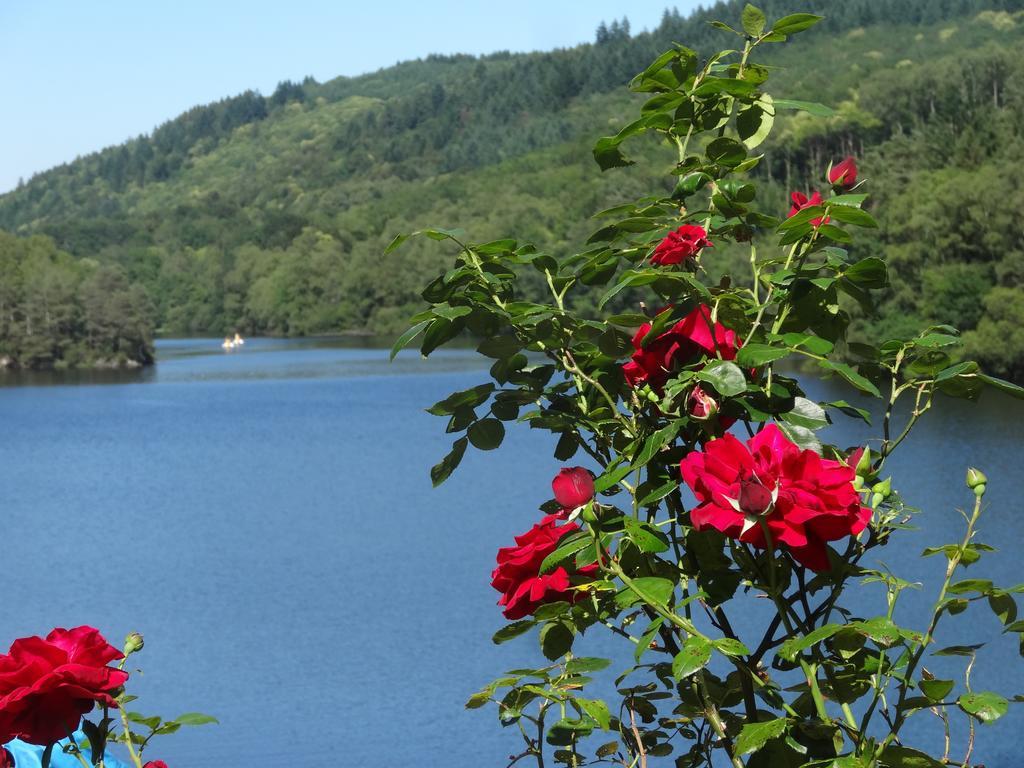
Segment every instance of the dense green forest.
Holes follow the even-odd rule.
[[[631,98],[622,86],[674,40],[705,51],[728,43],[728,33],[706,24],[709,18],[737,18],[743,2],[732,0],[684,17],[670,9],[654,30],[634,33],[626,19],[600,25],[594,42],[550,53],[427,57],[356,78],[282,83],[268,98],[252,92],[188,111],[145,136],[39,174],[0,199],[0,227],[19,235],[45,234],[70,254],[115,267],[152,297],[159,329],[166,334],[223,333],[312,334],[345,331],[394,332],[419,305],[418,290],[448,257],[435,248],[415,243],[386,258],[382,249],[396,232],[428,226],[463,226],[476,241],[522,232],[543,249],[559,252],[597,228],[591,213],[669,183],[673,154],[643,143],[633,151],[663,160],[661,176],[634,167],[601,173],[590,155],[594,139],[619,125]],[[836,108],[829,119],[794,112],[781,115],[759,170],[768,181],[759,204],[768,212],[785,213],[789,190],[820,186],[824,166],[846,154],[856,154],[873,195],[880,231],[855,247],[888,260],[893,286],[876,313],[857,321],[894,335],[932,321],[964,328],[967,353],[998,374],[1024,378],[1024,231],[1021,224],[1024,103],[1024,0],[764,0],[758,4],[772,17],[807,9],[827,16],[814,32],[772,50],[774,92],[789,98],[822,102]],[[742,271],[747,255],[718,250],[715,265]]]
[[[18,238],[0,231],[0,368],[124,367],[153,363],[153,326],[154,308],[144,288],[128,279],[123,269],[115,265],[101,265],[91,259],[78,259],[57,249],[52,239],[44,236]]]

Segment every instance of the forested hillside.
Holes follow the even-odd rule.
[[[383,268],[383,249],[394,233],[429,226],[462,225],[475,240],[523,232],[542,249],[557,250],[597,229],[591,213],[670,182],[673,153],[662,152],[664,175],[649,178],[633,167],[600,172],[590,155],[594,140],[620,124],[630,102],[622,85],[675,40],[704,51],[729,42],[729,33],[706,24],[709,18],[737,18],[743,2],[728,2],[685,18],[670,10],[656,29],[636,34],[622,20],[600,27],[594,42],[551,53],[429,57],[356,78],[281,84],[269,98],[252,92],[193,110],[139,138],[38,175],[0,199],[0,226],[19,235],[46,234],[69,253],[119,267],[151,295],[162,332],[307,334],[352,331],[392,332],[419,304],[417,291],[445,257],[427,246],[407,245]],[[776,92],[789,98],[822,102],[836,108],[830,118],[782,112],[759,171],[772,180],[760,204],[767,212],[785,213],[788,191],[816,185],[827,162],[854,153],[871,185],[880,231],[857,248],[886,257],[894,286],[876,315],[860,319],[895,334],[925,322],[948,322],[966,330],[967,352],[998,374],[1024,377],[1024,231],[1021,224],[1024,97],[1024,0],[771,0],[758,3],[772,17],[803,9],[825,14],[827,20],[796,42],[777,45],[770,57]],[[717,264],[741,266],[747,255],[717,251]],[[654,154],[659,148],[643,144],[634,151]]]
[[[154,309],[142,285],[129,281],[123,270],[115,265],[100,265],[91,259],[77,259],[55,247],[52,239],[42,236],[19,238],[0,232],[0,368],[123,367],[150,364],[153,360],[153,323]]]

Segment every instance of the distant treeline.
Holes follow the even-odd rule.
[[[544,249],[558,250],[587,238],[591,213],[671,178],[630,169],[599,173],[588,152],[596,137],[616,130],[629,103],[621,85],[675,40],[706,51],[728,35],[705,22],[738,17],[744,1],[732,0],[685,17],[668,10],[655,30],[634,34],[625,20],[602,25],[593,43],[547,53],[427,57],[356,78],[282,83],[268,98],[252,92],[187,112],[145,136],[38,175],[0,200],[0,227],[22,234],[45,233],[74,255],[118,266],[153,297],[158,325],[165,332],[304,334],[354,330],[392,332],[419,305],[417,291],[443,258],[436,249],[414,244],[383,261],[382,250],[395,232],[458,222],[477,240],[522,231]],[[895,284],[876,315],[860,319],[894,334],[924,321],[949,322],[966,330],[969,351],[998,374],[1024,376],[1024,312],[1021,226],[1015,212],[1024,201],[1017,172],[1022,157],[1024,0],[767,0],[758,3],[772,18],[799,10],[821,11],[828,20],[798,42],[773,48],[773,92],[833,105],[838,113],[827,120],[794,113],[782,114],[759,171],[770,180],[760,204],[773,213],[785,213],[788,191],[813,185],[829,161],[851,153],[859,156],[883,229],[855,247],[887,258]],[[746,256],[718,250],[714,258],[743,272]]]
[[[150,364],[153,360],[153,333],[154,307],[142,286],[129,280],[121,268],[74,257],[58,249],[50,238],[41,236],[19,239],[0,231],[0,368],[120,367]]]

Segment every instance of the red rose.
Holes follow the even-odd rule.
[[[16,737],[36,745],[48,745],[66,737],[78,728],[81,718],[98,703],[110,707],[118,706],[111,694],[125,683],[129,676],[126,672],[107,666],[110,662],[122,659],[123,654],[107,642],[96,629],[84,626],[69,630],[56,628],[46,638],[32,637],[15,640],[7,655],[0,655],[0,744]]]
[[[653,265],[672,265],[680,263],[687,259],[696,257],[703,248],[712,247],[711,243],[707,238],[707,232],[702,226],[687,224],[670,233],[658,244],[650,260]]]
[[[745,444],[728,434],[707,444],[702,452],[691,452],[680,462],[683,479],[702,503],[690,513],[694,528],[701,529],[710,526],[730,537],[763,549],[767,544],[761,522],[766,524],[774,544],[786,546],[796,561],[817,572],[829,569],[826,542],[859,534],[871,519],[871,509],[863,506],[852,484],[855,474],[854,467],[841,462],[824,459],[811,450],[802,450],[788,440],[777,426],[769,425]]]
[[[143,768],[168,768],[165,762],[157,760],[158,761],[150,761],[144,764]]]
[[[562,566],[540,575],[540,567],[544,559],[557,548],[559,541],[565,536],[580,529],[575,523],[558,525],[558,516],[548,515],[525,534],[515,537],[516,546],[498,549],[497,566],[492,575],[492,586],[503,594],[498,604],[504,607],[503,615],[512,621],[533,614],[540,605],[563,600],[574,602],[579,596],[572,590],[569,573]],[[578,569],[577,574],[588,576],[598,570],[595,564]]]
[[[9,751],[4,748],[0,748],[0,768],[15,768],[15,765],[13,757]]]
[[[562,468],[559,473],[552,481],[552,487],[555,499],[564,509],[571,510],[584,505],[594,497],[595,489],[593,478],[590,472],[584,468],[579,466],[570,468]]]
[[[734,360],[739,344],[735,332],[712,320],[710,307],[701,305],[665,332],[644,344],[643,341],[652,328],[650,323],[643,324],[633,337],[634,353],[631,360],[623,366],[623,373],[628,383],[634,387],[647,383],[655,390],[661,390],[674,372],[683,366],[700,361],[704,357],[720,357],[725,360]]]
[[[857,179],[857,167],[854,157],[848,157],[839,163],[831,167],[828,174],[828,179],[831,184],[838,187],[849,188],[855,186]]]
[[[802,210],[809,207],[820,206],[823,202],[819,191],[815,191],[809,199],[803,192],[796,191],[791,194],[792,205],[787,218],[794,216]],[[829,223],[830,217],[819,217],[810,221],[811,225],[815,227]]]

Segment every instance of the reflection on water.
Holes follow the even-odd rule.
[[[422,410],[437,400],[486,379],[488,362],[463,349],[436,353],[428,362],[409,350],[389,364],[387,351],[364,339],[251,340],[239,351],[223,352],[218,339],[160,341],[158,366],[105,386],[8,386],[0,391],[5,593],[15,599],[0,616],[0,639],[36,633],[58,624],[94,623],[115,639],[137,628],[148,637],[133,688],[140,710],[171,716],[198,709],[218,716],[221,726],[183,731],[153,747],[152,758],[191,768],[376,765],[463,768],[498,765],[519,746],[514,731],[497,727],[492,712],[464,712],[465,696],[506,669],[540,663],[535,637],[494,647],[488,638],[502,623],[489,582],[495,550],[535,521],[557,467],[550,434],[512,428],[499,452],[470,451],[450,482],[432,491],[427,471],[451,446],[443,421]],[[920,627],[945,564],[917,557],[925,546],[957,541],[964,524],[955,508],[971,501],[962,481],[966,465],[980,466],[991,479],[979,539],[1002,549],[971,567],[969,575],[1011,584],[1023,580],[1018,556],[1024,539],[1021,404],[991,392],[978,404],[941,401],[890,466],[907,502],[923,510],[910,530],[871,558],[924,585],[900,602],[896,619]],[[998,623],[981,603],[946,643],[989,641],[972,678],[975,688],[1024,694],[1024,676],[1014,636],[1000,636]],[[976,759],[992,766],[1015,766],[1024,738],[1016,709],[996,727],[980,729]],[[589,633],[580,650],[616,656],[615,672],[630,667],[631,652],[613,638]],[[827,439],[839,445],[859,444],[880,432],[838,415]],[[844,604],[864,617],[884,613],[884,597],[870,589],[852,591]],[[842,382],[811,383],[809,396],[824,401],[857,398]],[[732,618],[743,640],[756,631],[759,601]],[[31,379],[32,383],[95,384],[105,379],[62,373]],[[941,739],[941,729],[928,725],[911,732],[912,739]],[[940,675],[958,661],[927,657],[926,666]]]

